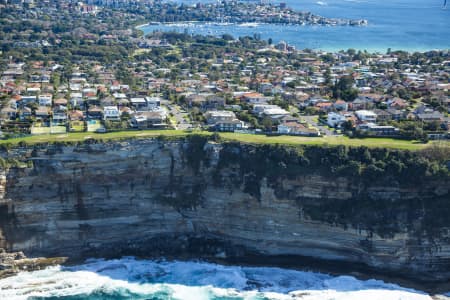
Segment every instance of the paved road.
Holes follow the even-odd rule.
[[[169,113],[170,114],[174,116],[172,117],[176,120],[175,129],[177,129],[184,130],[192,128],[192,124],[185,120],[188,115],[188,113],[184,111],[184,112],[177,106],[171,103],[167,100],[161,100],[161,105],[166,107]]]
[[[306,121],[307,123],[316,128],[320,131],[322,135],[330,136],[334,136],[336,135],[333,129],[330,129],[328,126],[321,123],[316,122],[317,116],[308,116],[302,115],[301,118],[302,119]]]

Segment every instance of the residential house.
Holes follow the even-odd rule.
[[[70,121],[80,121],[84,120],[84,115],[83,111],[79,110],[73,110],[68,112],[68,116]]]
[[[205,113],[205,116],[208,124],[212,125],[217,123],[220,122],[228,121],[232,121],[236,119],[236,116],[234,112],[230,111],[209,111]]]
[[[99,106],[101,102],[99,98],[95,96],[91,96],[89,97],[84,101],[90,106]]]
[[[67,109],[67,105],[68,103],[67,99],[61,98],[57,98],[59,99],[54,100],[54,106],[62,110],[66,110]]]
[[[35,111],[35,116],[37,120],[44,120],[44,121],[49,119],[50,115],[50,108],[47,106],[39,106]]]
[[[391,126],[380,126],[373,123],[367,123],[365,124],[361,124],[357,126],[357,129],[361,131],[365,132],[371,135],[380,136],[394,137],[399,135],[399,129],[395,127]]]
[[[336,109],[338,111],[347,111],[348,109],[348,103],[346,101],[342,100],[337,100],[333,105],[335,110]]]
[[[417,119],[424,122],[443,122],[444,118],[444,116],[442,113],[435,111],[428,113],[423,113],[417,114]]]
[[[390,113],[386,110],[378,109],[374,109],[374,114],[375,112],[377,116],[376,120],[379,122],[384,122],[391,121],[392,119],[392,114]]]
[[[55,107],[52,112],[52,120],[54,124],[65,124],[67,121],[67,117],[66,110],[58,107]]]
[[[395,109],[388,108],[387,111],[390,115],[391,113],[391,119],[397,121],[405,119],[406,115],[406,112]]]
[[[277,127],[277,133],[282,134],[292,135],[307,136],[320,136],[320,132],[316,129],[312,128],[309,128],[304,125],[297,122],[285,122],[287,123],[279,124]]]
[[[359,110],[355,112],[355,114],[361,122],[366,122],[375,123],[377,119],[377,115],[373,111],[363,110]]]
[[[82,91],[82,93],[83,97],[87,98],[96,97],[97,95],[97,89],[93,88],[84,88]]]
[[[103,109],[103,116],[104,120],[116,121],[120,120],[120,116],[121,114],[117,106],[105,106]]]
[[[17,116],[17,109],[9,106],[5,106],[7,107],[2,108],[0,112],[1,118],[1,119],[6,120],[15,120]]]
[[[41,91],[40,87],[28,87],[26,90],[28,95],[32,95],[37,96]]]
[[[100,105],[103,106],[114,106],[116,104],[116,100],[112,97],[110,96],[108,97],[102,98],[100,101]]]
[[[203,107],[201,107],[205,110],[218,110],[224,108],[225,104],[225,99],[221,97],[213,95],[214,96],[209,96],[207,97]]]
[[[126,99],[127,97],[125,93],[122,93],[116,92],[112,94],[114,95],[113,96],[116,100],[121,99]]]
[[[323,112],[328,112],[332,110],[333,110],[333,103],[329,102],[320,102],[315,105],[316,108]]]
[[[24,106],[31,103],[36,103],[37,99],[37,96],[35,95],[22,95],[20,101],[21,105]]]
[[[103,118],[103,109],[102,109],[99,107],[95,106],[91,106],[88,110],[88,114],[87,115],[89,119],[94,119],[99,120]]]
[[[269,99],[266,97],[259,93],[247,93],[243,94],[243,100],[248,103],[253,104],[264,104],[268,103]]]
[[[133,115],[131,121],[131,126],[135,128],[142,129],[153,128],[158,127],[156,128],[166,127],[167,125],[165,121],[165,118],[161,112],[157,111],[146,111],[142,112],[139,112]]]
[[[161,106],[161,98],[157,97],[146,97],[145,99],[147,103],[147,107],[151,110],[152,110]]]
[[[406,100],[396,97],[387,101],[387,103],[390,109],[391,108],[400,110],[405,109],[408,107],[408,104]]]
[[[225,132],[233,132],[237,130],[241,130],[245,128],[246,128],[245,124],[244,122],[237,119],[232,119],[234,120],[229,120],[219,121],[214,125],[214,129],[218,131]]]
[[[76,92],[72,93],[71,92],[70,103],[73,108],[74,107],[83,107],[85,102],[82,96],[82,93]]]
[[[39,106],[52,106],[52,95],[50,94],[42,94],[38,96],[38,102]]]
[[[347,120],[345,116],[341,114],[333,112],[329,112],[327,118],[327,124],[331,127],[338,127]]]
[[[145,99],[146,98],[131,98],[130,101],[131,105],[137,110],[135,111],[146,111],[148,107],[147,102]]]
[[[32,109],[26,106],[19,110],[19,119],[22,121],[30,119],[32,116]]]
[[[264,82],[259,85],[258,91],[263,94],[272,94],[273,90],[273,85],[271,83],[267,82]]]
[[[359,96],[361,97],[356,98],[351,104],[352,109],[355,110],[366,110],[374,107],[374,100],[369,97]]]

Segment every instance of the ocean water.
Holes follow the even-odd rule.
[[[320,49],[328,51],[334,51],[351,48],[384,53],[389,47],[393,50],[424,51],[436,49],[450,49],[450,3],[447,8],[443,9],[444,0],[391,0],[387,1],[375,0],[279,0],[270,2],[276,4],[282,2],[297,10],[310,11],[316,14],[332,18],[368,19],[369,25],[364,27],[338,26],[293,26],[262,24],[251,26],[184,23],[164,25],[156,25],[141,27],[146,34],[156,30],[173,30],[192,33],[212,35],[221,35],[227,32],[235,37],[259,35],[264,39],[272,38],[274,42],[285,41],[299,49]],[[179,0],[186,3],[209,2],[206,0]]]
[[[129,257],[115,260],[91,260],[82,265],[71,267],[52,267],[44,270],[28,273],[21,273],[16,276],[0,280],[0,299],[19,300],[59,299],[72,300],[129,299],[164,300],[168,299],[191,300],[236,300],[240,299],[251,300],[288,299],[317,300],[373,300],[377,299],[388,300],[431,300],[430,296],[425,293],[376,280],[361,281],[349,276],[333,276],[317,273],[275,268],[227,266],[202,262],[160,261],[140,260]]]

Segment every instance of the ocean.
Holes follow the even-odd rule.
[[[74,300],[111,300],[122,299],[145,300],[257,300],[293,299],[312,300],[373,300],[377,299],[390,300],[432,300],[430,296],[425,293],[376,280],[362,281],[349,276],[332,276],[324,274],[276,268],[258,267],[225,266],[216,264],[201,262],[139,260],[132,257],[126,257],[121,259],[111,260],[91,260],[81,265],[73,267],[62,267],[58,266],[35,272],[21,274],[0,281],[0,299],[17,300],[51,300],[55,299]]]
[[[272,38],[274,42],[285,41],[299,49],[318,49],[328,51],[346,50],[350,48],[384,53],[389,47],[393,50],[424,51],[439,49],[450,49],[450,5],[443,10],[443,0],[391,0],[387,1],[373,0],[326,0],[322,1],[310,0],[279,0],[270,2],[276,4],[284,1],[288,6],[297,10],[310,11],[315,14],[333,18],[367,19],[370,25],[361,27],[341,26],[293,26],[266,24],[256,24],[248,26],[195,23],[182,23],[145,26],[141,28],[146,34],[156,30],[166,30],[219,36],[225,33],[229,33],[235,37],[259,35],[264,39]],[[186,3],[208,2],[197,0],[180,0]]]

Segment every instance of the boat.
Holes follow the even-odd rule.
[[[260,24],[257,23],[242,23],[237,26],[244,27],[254,28],[256,27]]]

